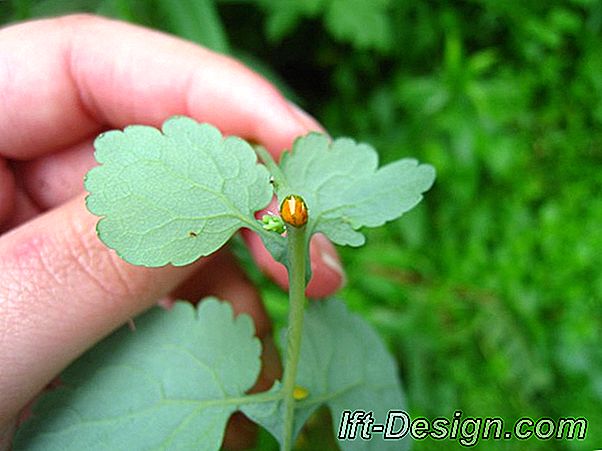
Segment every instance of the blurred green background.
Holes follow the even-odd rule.
[[[602,449],[602,95],[602,3],[598,0],[547,1],[471,0],[461,1],[325,0],[0,0],[0,23],[78,11],[95,12],[162,29],[239,58],[277,84],[287,96],[316,116],[334,136],[346,135],[374,144],[384,162],[412,155],[437,167],[438,180],[422,204],[400,220],[368,233],[368,245],[360,249],[340,249],[350,279],[341,296],[379,329],[397,358],[412,416],[450,416],[459,409],[469,416],[500,416],[511,422],[523,416],[540,417],[586,416],[590,422],[586,442],[488,441],[476,446],[481,449]],[[313,420],[299,443],[306,449],[335,449],[325,415]],[[286,296],[246,265],[260,285],[272,314],[281,323],[286,306]],[[426,441],[414,443],[414,450],[461,448],[456,441]],[[258,448],[273,449],[273,441],[263,433]]]

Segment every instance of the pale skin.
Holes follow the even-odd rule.
[[[14,25],[0,30],[0,450],[9,446],[14,426],[24,407],[77,356],[118,327],[157,302],[176,298],[197,299],[210,293],[231,301],[236,312],[250,313],[255,322],[258,336],[265,339],[264,370],[257,385],[266,389],[279,370],[274,348],[268,337],[272,329],[258,295],[229,254],[222,251],[186,267],[140,268],[125,263],[99,241],[95,232],[96,219],[84,207],[83,176],[94,164],[92,142],[99,132],[132,124],[160,125],[169,115],[182,114],[216,125],[223,133],[238,135],[261,143],[276,157],[298,136],[321,127],[309,116],[289,104],[271,84],[239,63],[187,42],[143,28],[96,17],[78,15]],[[336,252],[328,241],[320,237],[311,242],[313,277],[307,293],[318,298],[335,292],[344,276]],[[258,265],[280,285],[287,286],[285,269],[271,259],[255,235],[243,234]],[[248,436],[239,430],[227,435],[231,445],[237,447]]]

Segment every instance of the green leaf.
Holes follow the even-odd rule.
[[[43,396],[34,409],[33,417],[18,430],[14,444],[14,450],[74,450],[97,449],[123,450],[142,449],[219,449],[227,420],[245,399],[244,394],[255,382],[260,370],[261,344],[255,336],[252,320],[246,314],[234,318],[230,305],[213,299],[201,301],[197,310],[189,303],[176,303],[171,311],[156,308],[136,319],[136,330],[122,329],[103,341],[68,368],[61,377],[63,386]]]
[[[200,124],[187,117],[174,117],[164,122],[162,131],[146,126],[131,126],[122,131],[110,131],[99,136],[95,142],[95,157],[102,165],[91,170],[86,176],[85,187],[90,193],[87,199],[88,210],[102,218],[97,227],[99,238],[129,263],[153,267],[168,264],[185,265],[220,248],[239,228],[246,227],[265,234],[254,217],[254,212],[266,206],[273,195],[267,169],[258,163],[252,147],[240,138],[233,137],[223,138],[217,129],[207,124]]]
[[[322,16],[325,27],[339,41],[352,43],[356,49],[375,49],[387,52],[391,47],[393,34],[392,30],[390,0],[257,0],[257,3],[267,12],[267,19],[265,23],[266,33],[270,40],[280,42],[285,37],[291,34],[302,20]]]
[[[278,185],[278,195],[281,200],[288,194],[302,195],[308,207],[309,219],[308,229],[311,233],[322,232],[334,242],[341,245],[361,246],[365,240],[364,235],[357,231],[361,226],[376,227],[397,218],[415,206],[422,198],[422,193],[430,188],[435,178],[434,168],[411,159],[402,159],[378,169],[378,155],[372,147],[346,138],[337,139],[331,142],[326,136],[312,133],[295,141],[292,152],[284,153],[279,166],[287,181]]]
[[[75,11],[82,12],[93,12],[99,3],[99,0],[41,0],[43,1],[29,2],[25,2],[30,4],[30,15],[26,18],[57,16],[72,13]]]
[[[309,397],[297,403],[294,429],[297,434],[304,423],[319,406],[326,404],[332,412],[334,432],[336,436],[342,411],[346,409],[372,411],[376,422],[384,422],[389,409],[405,409],[405,400],[401,390],[395,362],[374,330],[358,316],[349,312],[341,301],[331,300],[313,303],[306,311],[297,384],[309,390]],[[280,441],[282,433],[282,401],[272,401],[267,408],[265,403],[244,405],[242,409],[244,413],[267,429]],[[344,449],[405,449],[407,441],[385,441],[375,433],[371,441],[365,442],[359,438],[354,441],[340,441],[339,445]],[[271,391],[276,392],[280,389],[277,383]]]
[[[222,53],[230,53],[230,48],[223,25],[218,13],[214,0],[184,0],[172,1],[161,0],[156,4],[165,17],[169,30],[175,34],[207,47],[215,51]]]
[[[304,17],[312,17],[319,13],[324,7],[326,0],[258,0],[258,4],[268,13],[268,17],[266,21],[266,32],[269,39],[276,42],[280,41],[293,30]]]
[[[350,42],[358,49],[374,48],[386,52],[391,46],[393,36],[389,8],[390,0],[331,0],[325,19],[325,23],[329,30],[338,40]]]

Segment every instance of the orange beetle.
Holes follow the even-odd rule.
[[[297,195],[288,195],[283,201],[280,207],[280,213],[282,218],[286,224],[296,227],[302,227],[307,223],[308,215],[307,207],[303,199]]]

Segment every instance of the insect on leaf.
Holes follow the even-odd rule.
[[[322,232],[334,242],[341,245],[361,246],[366,238],[357,230],[363,226],[376,227],[395,219],[415,206],[422,198],[422,193],[430,188],[435,178],[434,168],[426,164],[419,164],[415,159],[403,159],[378,168],[378,155],[372,147],[346,138],[337,139],[331,142],[327,136],[313,133],[296,140],[292,152],[286,152],[281,160],[280,168],[286,180],[285,187],[278,194],[281,199],[290,194],[300,195],[305,201],[309,214],[310,233]]]

